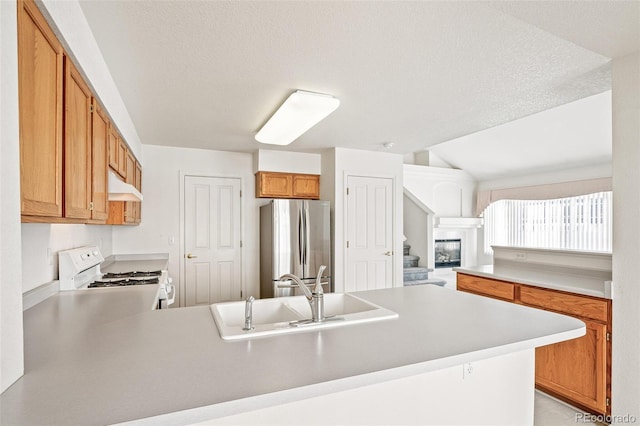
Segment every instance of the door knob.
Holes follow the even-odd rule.
[[[386,256],[392,256],[392,251],[388,251],[383,254]]]
[[[186,255],[186,258],[190,259],[193,258],[197,258],[197,256],[190,253]]]

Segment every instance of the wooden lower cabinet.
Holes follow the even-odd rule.
[[[508,301],[528,306],[555,312],[574,317],[584,321],[586,325],[586,335],[580,338],[542,347],[536,349],[535,383],[537,388],[582,409],[597,414],[610,415],[611,411],[610,397],[611,365],[611,301],[606,299],[535,287],[528,285],[457,273],[457,290]]]
[[[515,301],[515,285],[512,283],[484,278],[470,275],[458,274],[457,279],[457,289],[463,291],[503,300],[511,301]]]
[[[586,335],[580,338],[562,342],[536,349],[536,384],[539,389],[575,404],[603,414],[607,413],[608,409],[607,404],[607,325],[583,319],[586,325]]]

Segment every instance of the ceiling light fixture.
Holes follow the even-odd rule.
[[[394,142],[386,142],[382,144],[384,148],[388,149],[392,148],[395,144]]]
[[[340,100],[330,95],[299,90],[291,94],[255,136],[255,140],[262,143],[280,145],[286,145],[292,142],[339,107]]]

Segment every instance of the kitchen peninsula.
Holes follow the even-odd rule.
[[[141,293],[139,304],[132,300],[118,300],[118,291],[68,292],[57,294],[24,312],[26,374],[0,397],[0,424],[111,424],[121,422],[144,424],[189,424],[199,422],[282,424],[417,423],[532,424],[534,348],[585,335],[585,323],[573,318],[429,285],[358,292],[357,296],[398,313],[399,318],[364,324],[233,342],[221,340],[208,306],[149,311]]]
[[[611,411],[611,367],[612,303],[611,299],[612,261],[611,253],[514,247],[493,246],[494,258],[493,265],[454,268],[457,272],[457,290],[572,316],[586,323],[586,335],[581,338],[536,349],[536,387],[581,409],[600,415],[609,415]]]

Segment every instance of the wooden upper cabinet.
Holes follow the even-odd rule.
[[[107,177],[108,169],[108,147],[110,134],[109,127],[109,121],[106,114],[95,99],[93,100],[92,129],[92,192],[91,219],[98,221],[106,221],[108,214],[108,181]]]
[[[109,166],[115,173],[119,174],[119,139],[117,131],[114,126],[110,124],[108,131],[108,144],[109,162]]]
[[[119,175],[126,179],[129,168],[127,162],[129,153],[128,148],[125,142],[122,137],[118,134],[117,138],[118,142],[117,151],[118,149],[118,162],[117,171]]]
[[[319,175],[293,175],[292,190],[292,194],[293,198],[302,198],[319,199]]]
[[[127,154],[128,150],[127,146],[123,139],[119,134],[115,126],[111,125],[109,131],[109,167],[118,175],[125,179],[126,179]]]
[[[256,172],[256,198],[294,198],[319,199],[319,175],[313,175],[273,172]]]
[[[63,143],[62,115],[63,111],[63,49],[32,0],[18,0],[18,59],[20,142],[21,200],[21,215],[26,216],[38,216],[61,217],[63,213],[62,185]]]
[[[135,174],[134,185],[137,190],[142,194],[142,169],[140,163],[136,162],[135,167]],[[134,219],[134,223],[141,223],[141,208],[142,202],[135,202]]]
[[[135,186],[136,172],[136,160],[131,151],[127,150],[126,155],[126,177],[125,182]],[[138,203],[131,201],[125,201],[124,218],[124,223],[135,223],[135,205]]]
[[[68,218],[81,219],[91,219],[92,184],[91,149],[91,124],[92,93],[68,57],[65,57],[65,102],[64,175],[65,188],[64,203],[64,216]]]

